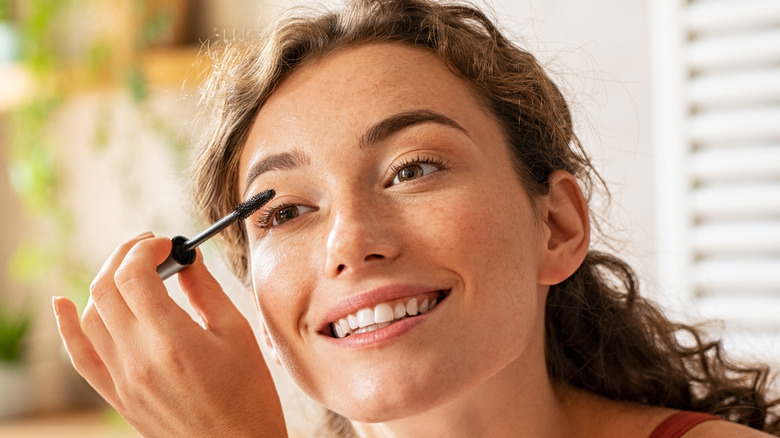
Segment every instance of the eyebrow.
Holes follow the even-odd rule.
[[[465,129],[452,119],[442,114],[428,110],[414,110],[395,114],[382,120],[371,127],[366,132],[360,139],[359,144],[363,150],[391,136],[399,131],[412,126],[425,123],[435,123],[455,128],[466,134],[469,134]]]
[[[262,174],[270,171],[285,170],[290,170],[310,165],[310,157],[301,150],[296,149],[290,152],[286,152],[269,156],[255,163],[249,170],[244,190],[244,198],[254,180]]]
[[[404,129],[416,125],[427,123],[433,123],[452,127],[468,135],[468,131],[452,119],[442,114],[428,110],[414,110],[398,113],[390,116],[371,126],[359,139],[359,148],[368,149]],[[310,165],[310,157],[302,151],[297,149],[290,152],[286,152],[269,156],[255,163],[249,170],[246,181],[244,192],[246,194],[254,180],[262,174],[270,171],[283,170],[290,170]]]

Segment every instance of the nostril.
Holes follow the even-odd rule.
[[[385,259],[385,256],[380,254],[370,254],[365,257],[364,261],[381,260]],[[336,273],[339,274],[343,273],[346,270],[347,266],[346,264],[339,264],[336,269]]]

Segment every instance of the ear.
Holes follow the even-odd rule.
[[[552,173],[549,180],[549,192],[543,199],[544,203],[542,209],[543,217],[544,239],[537,280],[540,285],[552,285],[560,283],[573,274],[583,262],[588,251],[590,240],[589,212],[587,204],[576,180],[571,174],[565,171],[560,170]]]

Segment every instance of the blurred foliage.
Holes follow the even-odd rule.
[[[30,328],[31,319],[29,312],[23,311],[12,313],[6,306],[0,306],[0,361],[18,363],[24,361],[24,352],[26,336]]]
[[[36,84],[34,96],[14,110],[12,117],[13,126],[8,162],[11,184],[23,203],[26,214],[40,233],[21,243],[8,267],[9,277],[23,284],[40,286],[53,278],[66,289],[56,293],[67,295],[82,303],[86,301],[91,275],[84,262],[70,253],[73,222],[73,214],[60,196],[68,175],[58,164],[57,157],[68,152],[67,138],[53,134],[49,128],[51,122],[71,94],[92,88],[125,90],[136,104],[140,114],[149,114],[143,106],[149,95],[147,79],[140,65],[140,54],[151,44],[157,41],[169,26],[171,10],[156,6],[151,14],[147,0],[118,1],[90,0],[0,0],[0,16],[6,11],[12,11],[19,30],[21,45],[20,62],[32,75]],[[131,35],[123,35],[115,29],[96,31],[100,24],[88,18],[87,11],[100,10],[106,18],[112,18],[111,8],[131,14],[118,22],[131,26]],[[106,110],[95,122],[93,140],[96,152],[110,146],[110,111]],[[174,150],[181,148],[180,144],[171,144]],[[152,129],[165,129],[156,124]],[[94,24],[95,29],[83,28]]]
[[[11,0],[0,0],[0,20],[8,20],[12,17],[11,12],[12,12],[11,7]]]

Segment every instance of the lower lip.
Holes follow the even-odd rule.
[[[413,317],[408,317],[383,328],[368,332],[357,334],[352,334],[344,338],[338,338],[326,336],[328,341],[339,347],[346,348],[364,348],[377,346],[391,341],[403,335],[429,319],[430,315],[438,309],[444,300],[441,300],[434,308],[423,314],[419,314]]]

